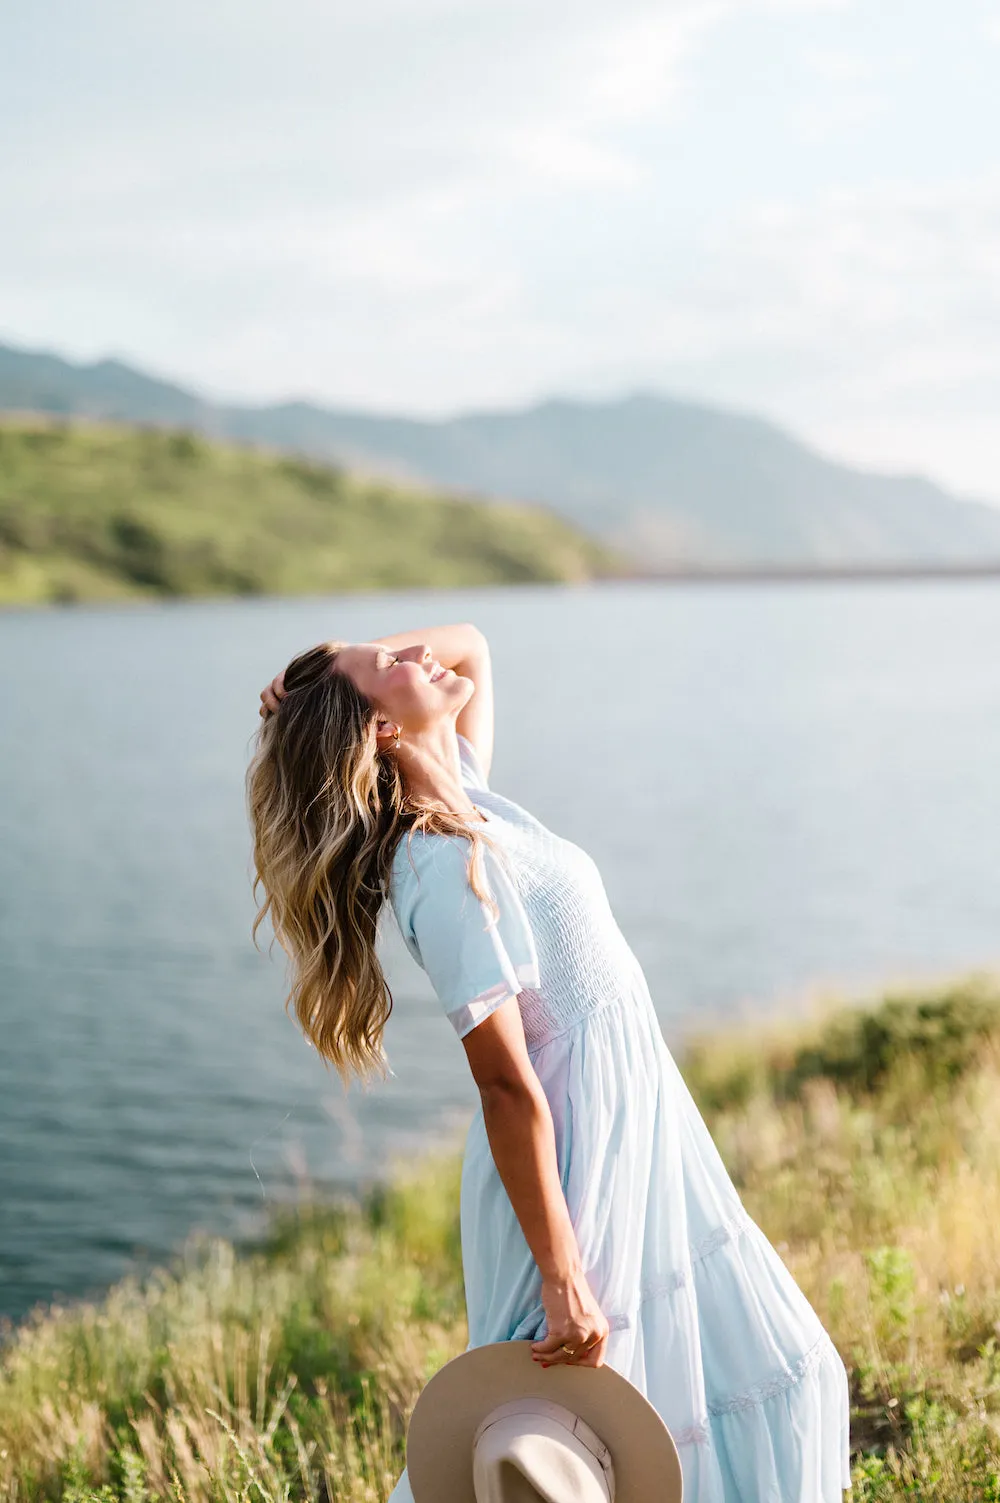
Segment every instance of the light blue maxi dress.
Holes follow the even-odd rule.
[[[441,835],[404,837],[395,854],[389,898],[405,944],[426,972],[455,1031],[461,1037],[516,994],[530,1056],[551,1108],[562,1183],[589,1283],[611,1327],[605,1360],[645,1394],[672,1432],[682,1462],[685,1503],[839,1503],[850,1484],[848,1383],[844,1365],[820,1320],[769,1241],[747,1213],[663,1037],[640,965],[615,922],[597,866],[581,848],[551,832],[524,809],[489,789],[471,743],[458,737],[464,782],[502,856],[486,851],[484,869],[501,913],[496,923],[466,882],[467,841]],[[480,1109],[469,1127],[463,1163],[460,1220],[470,1348],[506,1339],[536,1339],[546,1334],[539,1275],[492,1157]],[[404,1469],[390,1503],[410,1503],[412,1495]]]

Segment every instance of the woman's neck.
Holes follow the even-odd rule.
[[[415,803],[436,805],[456,814],[468,816],[486,822],[472,801],[462,781],[462,768],[453,721],[449,720],[438,726],[430,727],[410,738],[402,737],[396,756],[408,800]]]

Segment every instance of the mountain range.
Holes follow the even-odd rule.
[[[181,428],[478,496],[521,501],[545,507],[627,554],[646,572],[684,567],[913,567],[1000,564],[1000,508],[955,496],[921,476],[877,474],[834,462],[765,420],[644,391],[601,402],[554,398],[519,410],[475,412],[440,420],[387,416],[299,401],[265,405],[235,405],[212,401],[113,359],[80,365],[51,354],[0,345],[0,410],[40,412],[78,418]]]

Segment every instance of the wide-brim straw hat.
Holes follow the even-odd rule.
[[[557,1363],[544,1370],[532,1359],[532,1341],[503,1341],[467,1350],[446,1364],[429,1381],[418,1398],[409,1423],[406,1446],[408,1476],[415,1503],[518,1503],[533,1496],[553,1498],[553,1503],[590,1503],[590,1499],[625,1503],[682,1503],[682,1472],[677,1450],[666,1424],[644,1395],[630,1381],[606,1364],[596,1368]]]

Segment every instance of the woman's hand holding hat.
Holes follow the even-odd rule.
[[[542,1279],[541,1301],[546,1314],[547,1336],[531,1344],[533,1359],[544,1367],[555,1364],[598,1367],[604,1364],[609,1325],[584,1275],[580,1273],[566,1280]]]

